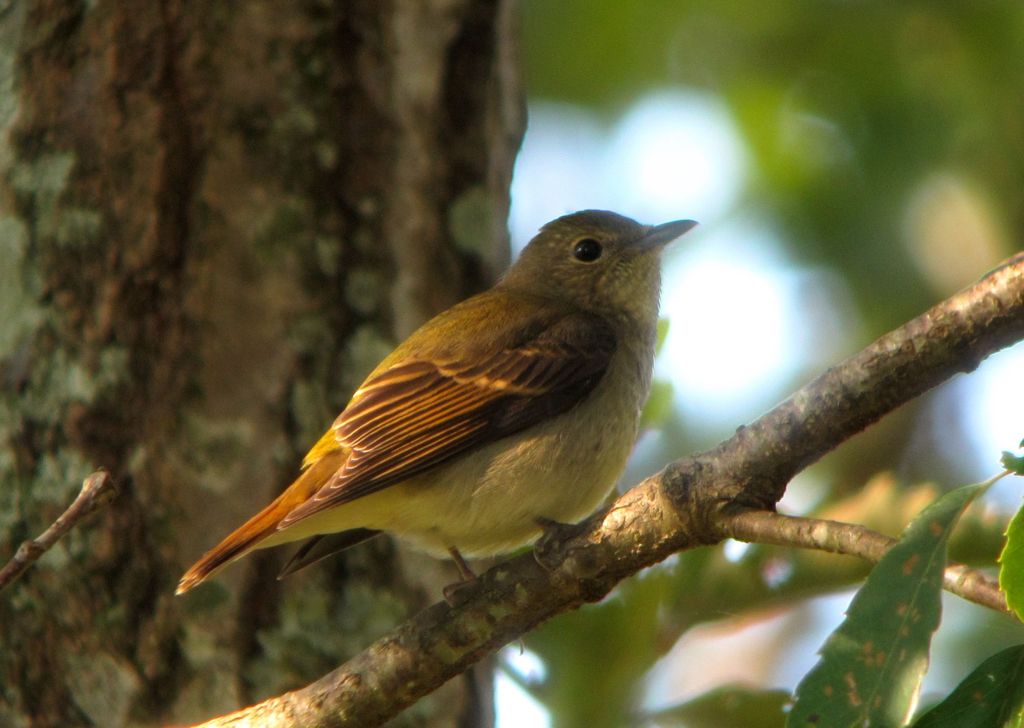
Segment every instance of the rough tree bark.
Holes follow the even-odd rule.
[[[179,723],[213,715],[311,680],[435,597],[448,568],[401,552],[382,539],[281,585],[275,580],[280,554],[259,554],[185,599],[172,596],[175,581],[186,564],[290,481],[300,459],[380,355],[426,317],[487,284],[505,262],[508,181],[523,125],[508,1],[465,0],[206,3],[15,0],[0,9],[0,557],[39,532],[68,505],[88,472],[106,466],[122,484],[118,499],[51,551],[0,598],[0,724],[7,726],[115,726]],[[458,680],[399,720],[405,725],[486,725],[490,719],[488,676]]]

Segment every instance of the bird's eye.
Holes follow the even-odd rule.
[[[602,252],[602,246],[598,241],[592,238],[584,238],[576,242],[574,247],[573,254],[576,259],[583,262],[592,262],[598,259]]]

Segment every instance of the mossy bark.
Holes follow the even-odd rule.
[[[143,726],[204,718],[315,678],[438,594],[453,574],[441,565],[378,540],[281,584],[275,580],[282,554],[259,553],[183,599],[172,594],[183,567],[290,481],[305,450],[332,420],[361,378],[393,344],[428,316],[487,284],[506,261],[507,188],[523,122],[509,3],[468,0],[204,3],[14,0],[0,14],[0,555],[46,527],[73,498],[85,474],[107,466],[123,486],[115,502],[74,532],[0,598],[0,724],[14,726]],[[480,725],[489,722],[489,681],[479,675],[459,679],[400,719],[402,725]]]

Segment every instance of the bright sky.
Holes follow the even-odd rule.
[[[1012,348],[995,354],[964,382],[966,386],[959,388],[958,392],[967,403],[963,409],[967,427],[978,462],[979,472],[992,474],[998,469],[996,463],[998,454],[1003,450],[1016,451],[1024,435],[1024,356],[1024,345],[1018,344]]]

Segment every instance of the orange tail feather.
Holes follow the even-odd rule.
[[[339,449],[325,454],[308,468],[283,492],[272,502],[225,538],[190,567],[179,582],[176,593],[181,594],[200,584],[225,566],[247,554],[265,540],[276,533],[278,524],[291,510],[311,497],[337,470],[344,463],[345,453]]]

